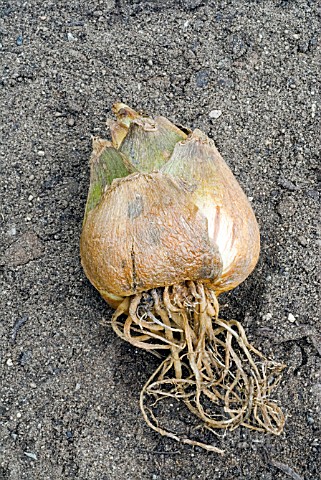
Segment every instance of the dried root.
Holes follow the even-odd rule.
[[[234,320],[227,321],[218,318],[219,306],[214,293],[201,283],[187,282],[188,283],[160,289],[156,289],[125,299],[116,311],[112,319],[112,326],[118,335],[135,346],[153,351],[158,350],[169,350],[168,355],[145,385],[141,393],[140,403],[143,415],[149,426],[161,434],[188,444],[200,446],[208,450],[223,453],[221,449],[186,438],[181,438],[175,434],[161,428],[151,408],[146,405],[147,396],[156,403],[163,398],[172,397],[183,401],[191,412],[201,419],[207,429],[234,429],[240,425],[259,431],[266,431],[278,435],[282,432],[284,424],[284,416],[278,405],[268,398],[281,379],[281,373],[285,366],[269,360],[248,342],[243,328],[240,323]]]

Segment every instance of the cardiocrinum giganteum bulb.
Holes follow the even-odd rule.
[[[226,321],[219,318],[218,295],[239,285],[253,270],[258,260],[260,245],[259,230],[254,213],[246,196],[212,141],[198,129],[192,132],[185,128],[179,128],[163,117],[149,118],[120,103],[112,107],[117,119],[109,124],[112,142],[94,137],[89,190],[80,244],[82,264],[87,276],[103,297],[116,310],[112,318],[112,326],[118,335],[135,346],[160,353],[163,361],[141,391],[140,403],[144,418],[153,429],[176,440],[222,453],[221,449],[178,434],[162,427],[151,406],[147,406],[152,401],[174,397],[183,401],[191,412],[209,429],[233,429],[240,425],[280,435],[284,425],[284,417],[278,405],[268,397],[279,382],[284,365],[269,360],[249,343],[241,324],[235,320]]]

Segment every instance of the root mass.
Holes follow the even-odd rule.
[[[249,343],[242,325],[236,320],[226,321],[218,317],[219,305],[214,292],[201,283],[187,282],[186,283],[152,290],[127,298],[120,304],[112,319],[113,328],[120,337],[137,347],[159,352],[167,355],[142,389],[140,400],[140,404],[143,415],[148,425],[161,434],[190,445],[197,445],[211,451],[223,453],[219,448],[180,436],[162,428],[153,412],[153,407],[162,399],[170,397],[183,401],[191,412],[199,418],[207,429],[234,429],[240,425],[259,431],[265,431],[278,435],[282,432],[284,425],[284,416],[279,406],[270,399],[270,395],[280,381],[281,373],[285,366],[270,360]]]

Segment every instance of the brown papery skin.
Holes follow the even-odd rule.
[[[221,273],[221,258],[215,245],[208,237],[207,222],[205,218],[191,201],[183,183],[177,181],[166,174],[156,172],[150,174],[136,173],[122,179],[115,180],[104,196],[99,205],[89,213],[82,231],[80,246],[83,267],[88,278],[110,305],[117,306],[122,297],[130,296],[153,288],[169,286],[189,280],[198,281],[209,281],[219,277]]]
[[[213,156],[215,157],[218,175],[222,183],[222,204],[217,206],[215,214],[213,237],[216,242],[219,236],[224,234],[224,224],[230,226],[231,237],[225,242],[225,250],[218,245],[219,250],[222,256],[223,264],[223,270],[221,276],[212,282],[212,285],[217,294],[233,289],[245,280],[255,267],[259,258],[260,248],[260,236],[259,227],[254,212],[248,199],[230,169],[221,156],[215,146],[213,146]],[[231,250],[233,255],[228,255]]]
[[[194,187],[191,197],[192,201],[197,205],[208,221],[208,235],[217,246],[221,256],[223,265],[222,274],[207,285],[218,294],[236,287],[252,272],[258,260],[260,248],[260,238],[258,225],[253,211],[248,199],[228,166],[216,148],[214,142],[199,130],[195,130],[186,140],[177,143],[170,160],[163,166],[162,171],[184,180]]]

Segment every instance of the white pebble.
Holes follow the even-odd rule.
[[[11,236],[15,236],[17,231],[16,228],[16,227],[17,226],[13,225],[9,228],[8,233]]]
[[[293,314],[291,313],[289,313],[288,316],[288,320],[292,323],[294,323],[296,319],[295,318]]]
[[[13,367],[13,362],[11,358],[8,358],[7,363],[6,361],[7,366],[11,367],[12,365]]]
[[[71,32],[68,32],[67,35],[67,40],[70,42],[77,40],[76,39]]]
[[[37,460],[37,457],[35,453],[31,452],[26,452],[25,450],[24,454],[28,457],[34,460]]]
[[[45,154],[46,153],[42,150],[39,150],[37,153],[38,156],[43,157]]]
[[[209,113],[209,117],[212,118],[217,119],[222,115],[222,111],[220,110],[213,110]]]
[[[316,103],[312,103],[311,110],[312,108],[312,115],[311,115],[313,119],[315,116],[317,107]]]

